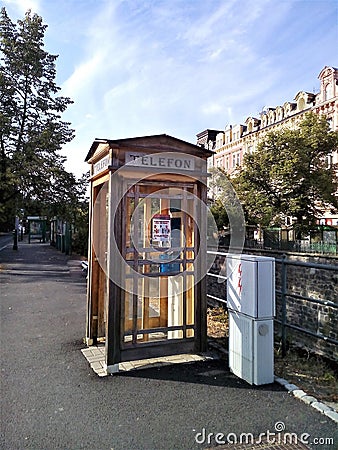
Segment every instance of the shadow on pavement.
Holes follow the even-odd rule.
[[[228,362],[224,359],[213,359],[213,360],[174,364],[151,368],[152,367],[118,373],[112,377],[141,378],[156,380],[162,380],[182,382],[206,385],[242,389],[254,391],[285,391],[280,385],[276,383],[266,385],[258,386],[248,384],[231,373],[228,367]],[[112,381],[110,377],[104,379]]]

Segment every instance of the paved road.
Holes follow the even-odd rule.
[[[243,433],[253,433],[256,437],[259,433],[274,432],[276,422],[283,422],[287,432],[310,434],[308,443],[317,438],[332,438],[337,428],[334,422],[290,395],[277,384],[254,388],[230,374],[223,360],[147,369],[104,378],[100,378],[91,371],[81,352],[85,323],[85,281],[77,267],[71,271],[67,257],[46,244],[20,244],[17,253],[9,247],[0,252],[1,338],[1,432],[1,448],[7,450],[32,449],[36,450],[63,449],[113,450],[132,449],[201,449],[215,446],[215,433],[232,434],[232,439]],[[337,447],[338,437],[335,446],[323,445],[310,447],[332,450]]]
[[[12,233],[8,233],[6,234],[0,234],[0,251],[7,247],[8,246],[12,245],[13,247],[13,237]]]

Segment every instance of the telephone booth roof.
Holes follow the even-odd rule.
[[[190,153],[205,159],[211,156],[214,152],[208,149],[165,134],[119,139],[115,140],[107,139],[102,139],[96,138],[93,143],[85,159],[86,163],[90,160],[101,143],[102,144],[106,144],[113,148],[131,147],[147,150],[170,152],[180,150],[180,151]]]

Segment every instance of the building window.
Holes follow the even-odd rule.
[[[271,111],[268,116],[268,124],[273,124],[275,121],[275,113],[272,111]]]
[[[305,109],[305,102],[304,98],[300,98],[298,102],[298,110],[301,111]]]
[[[331,98],[331,84],[329,83],[325,86],[324,91],[324,101],[325,101]]]
[[[282,111],[281,107],[279,107],[276,112],[276,120],[277,122],[281,120],[282,120]]]
[[[223,145],[223,138],[221,137],[219,137],[216,142],[216,146],[218,149],[222,147]]]
[[[229,167],[229,156],[227,156],[226,159],[226,165],[225,167],[228,171]]]
[[[235,168],[236,164],[236,155],[234,152],[232,155],[232,167]]]

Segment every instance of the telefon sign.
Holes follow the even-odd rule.
[[[108,168],[110,163],[110,159],[109,154],[101,159],[93,165],[93,174],[95,175],[101,172],[107,168]]]
[[[140,167],[176,170],[174,169],[194,171],[195,169],[195,159],[186,155],[173,156],[170,154],[152,154],[148,155],[143,153],[137,152],[127,152],[125,159],[126,164],[133,165]]]

